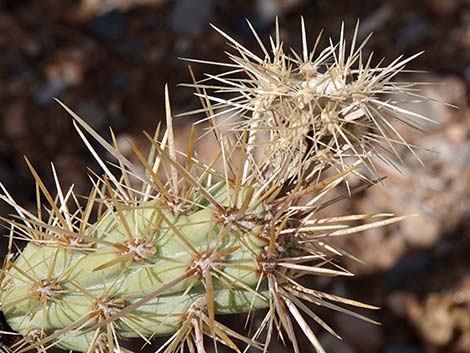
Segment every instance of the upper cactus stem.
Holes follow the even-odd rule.
[[[210,102],[206,109],[207,119],[214,120],[214,124],[229,125],[233,131],[247,131],[247,144],[256,155],[254,160],[258,165],[258,169],[267,171],[266,178],[289,165],[290,170],[281,172],[283,178],[291,178],[302,170],[306,182],[313,180],[325,169],[333,167],[345,170],[359,160],[368,168],[369,176],[374,179],[377,175],[371,157],[378,156],[387,162],[402,161],[397,146],[405,146],[419,159],[412,146],[401,135],[394,125],[393,120],[418,128],[430,119],[400,107],[389,98],[383,100],[383,96],[404,93],[415,99],[417,95],[416,83],[391,81],[403,71],[406,64],[421,54],[416,54],[408,58],[399,57],[387,65],[381,67],[382,61],[375,67],[372,62],[373,53],[364,58],[363,49],[370,36],[358,44],[358,22],[349,45],[345,38],[343,23],[339,40],[336,44],[330,39],[328,47],[318,52],[318,46],[321,34],[317,37],[313,48],[309,48],[303,17],[301,23],[302,49],[300,53],[293,51],[286,55],[279,33],[279,27],[276,22],[275,38],[269,38],[269,45],[265,46],[250,23],[250,28],[261,49],[262,56],[255,54],[218,28],[214,27],[228,41],[235,53],[228,53],[229,63],[187,59],[199,63],[222,66],[228,70],[218,75],[207,74],[207,78],[190,85],[196,88],[197,94]]]
[[[308,305],[318,305],[373,322],[345,307],[378,308],[305,286],[299,279],[306,276],[350,276],[354,275],[335,261],[339,257],[352,255],[327,243],[330,237],[344,236],[397,222],[404,218],[384,213],[319,217],[318,211],[331,206],[351,192],[330,198],[330,192],[364,165],[375,173],[371,159],[380,149],[399,158],[396,144],[413,149],[398,133],[389,117],[414,125],[408,118],[427,119],[382,100],[382,94],[397,92],[413,93],[412,85],[390,82],[410,59],[398,59],[385,67],[371,67],[371,57],[364,61],[362,51],[365,42],[356,47],[357,26],[348,50],[342,29],[339,44],[331,44],[314,59],[319,37],[310,52],[302,18],[302,53],[285,55],[277,26],[268,50],[250,25],[264,55],[259,57],[219,30],[238,53],[229,55],[231,64],[205,62],[228,67],[230,71],[193,83],[218,142],[218,150],[212,162],[204,163],[196,159],[194,125],[185,152],[176,151],[168,87],[165,91],[167,127],[161,138],[159,125],[153,136],[147,135],[151,147],[147,156],[131,143],[134,163],[119,151],[114,133],[109,143],[68,107],[59,102],[71,116],[78,133],[103,171],[103,176],[92,176],[93,186],[84,206],[71,187],[64,191],[53,165],[55,191],[48,190],[31,163],[26,160],[37,186],[37,214],[19,206],[0,182],[0,199],[16,209],[17,217],[7,221],[10,228],[9,252],[5,259],[0,280],[1,308],[8,322],[22,337],[12,349],[16,353],[32,350],[43,352],[52,346],[89,353],[127,352],[125,338],[140,337],[149,342],[154,336],[170,336],[157,352],[170,353],[185,351],[205,353],[204,335],[210,336],[214,345],[220,343],[240,353],[234,340],[267,352],[272,338],[285,333],[296,353],[301,353],[294,328],[296,322],[317,353],[326,353],[304,317],[309,317],[333,335],[340,337]],[[262,307],[268,311],[249,338],[216,321],[219,314],[248,313],[248,323],[253,324],[253,313]],[[93,146],[97,142],[117,161],[103,161]],[[231,129],[228,135],[221,130],[218,118],[228,119]],[[16,251],[13,239],[22,239],[28,243],[24,249]],[[207,90],[234,97],[221,98]]]

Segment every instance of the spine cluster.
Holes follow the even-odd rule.
[[[5,259],[1,279],[1,309],[9,325],[22,337],[11,349],[15,353],[36,350],[41,353],[53,347],[82,352],[126,352],[126,338],[139,337],[150,344],[153,337],[170,337],[156,352],[205,352],[205,344],[223,344],[241,353],[241,345],[252,346],[266,352],[272,339],[278,336],[291,341],[294,352],[299,353],[295,325],[304,333],[317,353],[325,352],[307,321],[313,320],[336,337],[335,331],[315,313],[314,306],[322,306],[370,321],[349,307],[376,309],[372,306],[317,290],[304,277],[354,275],[335,261],[348,253],[329,244],[329,239],[396,222],[403,218],[388,214],[353,214],[322,217],[320,211],[380,180],[374,167],[373,156],[392,163],[400,146],[415,151],[400,135],[393,120],[415,126],[426,118],[397,106],[383,95],[399,92],[416,95],[413,84],[392,81],[410,59],[398,58],[387,66],[373,66],[371,57],[363,57],[362,50],[366,41],[357,45],[357,28],[349,45],[344,38],[342,29],[339,42],[328,47],[315,56],[318,40],[309,52],[303,19],[301,28],[303,47],[301,53],[285,54],[277,25],[276,34],[266,47],[250,24],[263,56],[256,55],[221,31],[234,50],[227,63],[193,60],[205,64],[223,66],[227,71],[192,83],[202,105],[202,109],[187,114],[204,113],[200,123],[209,122],[208,132],[218,140],[217,152],[211,162],[198,161],[193,126],[186,151],[176,151],[168,90],[166,94],[166,129],[157,128],[153,136],[147,135],[151,151],[146,155],[133,145],[135,163],[119,152],[114,134],[111,142],[104,140],[82,119],[61,103],[70,114],[81,138],[103,170],[103,176],[93,176],[93,186],[85,202],[71,188],[63,189],[53,167],[56,190],[48,190],[32,165],[27,161],[37,186],[38,213],[32,213],[18,205],[2,185],[0,198],[16,209],[17,217],[9,221],[10,250]],[[266,309],[260,325],[251,329],[249,335],[239,333],[217,321],[218,314],[248,313],[248,320],[257,309]],[[97,143],[114,157],[114,162],[103,161],[92,146]],[[28,242],[21,251],[13,245],[17,238]],[[349,178],[360,179],[351,187]]]

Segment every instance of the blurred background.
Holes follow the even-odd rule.
[[[375,32],[365,51],[375,53],[376,62],[384,56],[388,63],[401,54],[408,56],[425,51],[406,68],[422,71],[400,76],[401,80],[434,82],[423,87],[423,93],[434,100],[407,106],[439,122],[422,133],[403,131],[408,140],[432,151],[420,151],[424,167],[404,152],[403,158],[408,166],[400,173],[384,168],[381,172],[388,177],[384,183],[336,206],[335,214],[379,211],[422,215],[393,226],[369,231],[341,241],[341,246],[365,262],[348,264],[358,275],[353,278],[318,281],[318,288],[383,307],[379,311],[365,313],[383,325],[376,326],[333,312],[320,310],[320,314],[344,339],[340,341],[317,328],[318,334],[327,351],[334,353],[469,353],[470,348],[470,5],[466,0],[418,0],[414,1],[240,0],[0,0],[0,180],[19,203],[34,210],[35,188],[22,156],[27,155],[48,185],[52,185],[50,161],[54,161],[64,187],[74,184],[76,193],[86,194],[89,188],[87,169],[99,170],[72,127],[71,120],[52,98],[58,97],[103,135],[109,137],[109,125],[113,128],[124,148],[128,139],[144,144],[143,130],[151,132],[164,117],[163,90],[165,82],[169,85],[174,113],[198,109],[198,102],[190,89],[175,86],[191,81],[186,64],[180,57],[225,61],[226,40],[209,27],[214,24],[254,51],[261,53],[244,20],[249,19],[265,41],[273,31],[275,17],[279,17],[282,38],[287,47],[300,48],[300,15],[305,18],[311,45],[322,28],[325,34],[319,46],[325,46],[329,37],[337,41],[342,21],[351,36],[357,20],[361,22],[359,35],[362,39],[370,32]],[[192,64],[196,77],[201,78],[205,72],[216,73],[218,68]],[[192,120],[187,118],[176,122],[183,145],[186,138],[184,131]],[[243,332],[244,318],[230,317],[223,320]],[[276,341],[269,352],[291,352]],[[0,203],[0,215],[6,217],[12,210]],[[301,338],[303,352],[314,352]]]

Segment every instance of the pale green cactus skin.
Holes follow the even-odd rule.
[[[118,215],[117,211],[107,211],[91,231],[93,236],[101,240],[90,248],[82,250],[61,247],[55,242],[41,244],[29,243],[15,262],[15,266],[8,271],[2,283],[3,289],[1,299],[4,306],[9,307],[4,314],[10,326],[25,337],[34,328],[41,329],[48,335],[82,320],[96,311],[97,300],[105,298],[114,300],[121,310],[160,288],[166,283],[185,274],[194,262],[195,256],[174,232],[178,232],[200,253],[205,253],[214,246],[219,251],[235,249],[222,259],[224,263],[242,265],[243,269],[220,265],[219,269],[242,285],[238,288],[217,279],[213,279],[215,314],[239,313],[268,306],[268,296],[263,283],[260,287],[258,272],[258,259],[267,243],[259,235],[262,229],[259,225],[249,229],[233,228],[218,242],[220,231],[223,226],[214,209],[208,205],[185,214],[176,215],[162,208],[157,199],[135,207]],[[194,303],[205,298],[206,290],[200,280],[191,277],[177,283],[160,295],[140,306],[121,321],[117,321],[115,327],[120,337],[136,337],[138,333],[145,336],[160,336],[171,335],[180,327],[183,317]],[[121,256],[113,245],[126,243],[127,238],[123,217],[135,239],[149,239],[155,251],[152,256],[134,261],[115,261]],[[99,318],[94,318],[78,329],[69,331],[58,340],[57,347],[84,352],[89,349],[96,333],[87,329],[98,323]],[[45,304],[32,294],[34,284],[47,278],[56,279],[60,288]],[[224,190],[213,195],[222,205],[229,206]],[[241,287],[258,288],[256,296]]]

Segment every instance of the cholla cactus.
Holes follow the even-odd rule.
[[[371,67],[371,58],[363,59],[361,52],[364,43],[355,48],[357,29],[349,50],[342,34],[338,44],[332,44],[316,57],[307,48],[307,37],[302,19],[303,54],[285,55],[277,27],[276,37],[270,40],[270,53],[253,30],[265,57],[259,57],[222,32],[238,53],[228,55],[232,62],[223,64],[230,71],[193,84],[213,131],[219,142],[218,153],[209,164],[196,159],[193,128],[186,152],[176,152],[168,90],[166,94],[167,127],[160,140],[160,126],[152,137],[147,135],[151,148],[147,157],[135,146],[131,146],[140,165],[134,164],[119,152],[114,134],[112,143],[105,141],[83,120],[61,103],[72,116],[77,131],[103,170],[103,177],[93,176],[93,186],[84,206],[71,188],[64,191],[53,167],[56,191],[48,190],[31,164],[27,161],[37,186],[38,214],[33,214],[17,204],[3,186],[1,198],[15,208],[18,216],[10,221],[10,250],[4,262],[1,284],[1,308],[9,325],[23,337],[12,349],[16,353],[55,347],[83,352],[127,352],[125,338],[139,337],[149,342],[154,336],[170,336],[157,352],[205,352],[204,334],[240,353],[234,340],[266,352],[273,337],[287,335],[295,352],[300,352],[294,329],[296,322],[318,353],[325,352],[305,317],[312,319],[332,334],[338,336],[314,311],[310,304],[322,306],[367,320],[347,307],[377,308],[307,287],[299,279],[308,276],[350,276],[354,275],[335,262],[335,258],[349,254],[330,245],[328,238],[347,235],[399,221],[402,217],[382,213],[318,217],[318,211],[333,205],[339,198],[329,196],[331,191],[353,174],[362,176],[369,185],[376,175],[358,171],[361,164],[374,171],[371,158],[383,150],[388,157],[396,153],[395,144],[408,145],[389,121],[390,116],[413,125],[409,118],[426,119],[381,99],[380,94],[392,92],[412,92],[412,85],[390,82],[410,59],[398,59],[386,67]],[[236,332],[217,321],[217,314],[251,313],[262,308],[268,309],[259,327],[254,327],[250,337]],[[113,169],[95,153],[90,136],[116,158]],[[14,238],[29,242],[23,250],[16,250],[13,245]],[[231,124],[228,132],[220,130],[220,119],[225,119]]]

